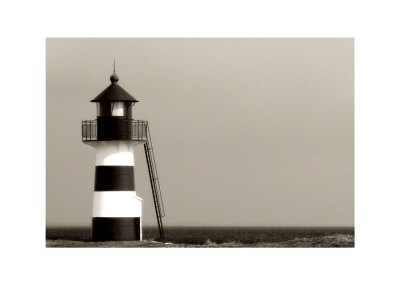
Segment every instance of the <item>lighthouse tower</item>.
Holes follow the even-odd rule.
[[[144,145],[147,163],[160,236],[163,240],[164,233],[161,219],[164,215],[161,193],[155,164],[153,148],[151,142],[149,129],[147,121],[133,120],[132,115],[132,108],[138,101],[118,84],[119,78],[115,72],[115,65],[114,72],[110,77],[111,84],[107,88],[91,101],[97,105],[97,120],[82,121],[82,141],[96,149],[96,155],[94,189],[92,224],[92,241],[123,241],[142,240],[142,199],[136,194],[134,177],[135,165],[134,151],[138,149],[138,145]]]

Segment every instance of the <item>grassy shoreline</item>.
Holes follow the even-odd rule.
[[[330,235],[304,238],[295,238],[290,240],[277,242],[266,242],[244,243],[233,241],[219,243],[209,240],[202,244],[176,243],[167,242],[165,243],[151,240],[137,241],[113,241],[103,242],[81,241],[65,239],[50,239],[46,240],[46,247],[49,248],[354,248],[354,235],[346,234],[334,234]]]

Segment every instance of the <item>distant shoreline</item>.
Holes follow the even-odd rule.
[[[162,242],[158,242],[158,228],[154,226],[145,226],[143,229],[143,241],[119,242],[115,241],[103,242],[91,242],[91,228],[88,226],[82,226],[60,227],[46,227],[46,247],[208,247],[230,247],[234,248],[253,247],[354,247],[354,227],[299,227],[243,226],[169,226],[165,227],[165,231],[166,239]]]
[[[354,248],[354,236],[337,235],[335,236],[329,236],[321,238],[295,239],[284,242],[266,243],[261,243],[245,244],[234,241],[219,244],[209,241],[203,244],[189,244],[181,243],[177,244],[168,242],[166,243],[155,241],[143,240],[145,241],[132,241],[120,242],[116,241],[104,242],[88,242],[64,240],[46,240],[46,248]]]
[[[290,225],[286,226],[276,225],[223,225],[191,225],[185,226],[187,225],[164,225],[164,227],[169,228],[180,228],[184,227],[187,228],[308,228],[313,229],[326,228],[353,229],[354,231],[355,226],[302,226]],[[46,225],[46,229],[71,228],[91,228],[91,225]],[[157,228],[157,225],[144,225],[143,228]]]

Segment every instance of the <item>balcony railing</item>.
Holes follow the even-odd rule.
[[[117,140],[147,141],[147,121],[134,120],[120,119],[108,119],[88,120],[82,121],[82,141],[94,141]]]

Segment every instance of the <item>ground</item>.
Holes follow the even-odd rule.
[[[46,247],[60,247],[65,248],[70,247],[83,248],[81,247],[94,248],[104,248],[108,247],[117,248],[176,248],[180,247],[189,248],[271,248],[313,248],[350,247],[354,247],[354,236],[349,234],[336,234],[331,235],[307,238],[296,238],[291,240],[280,242],[262,242],[247,244],[240,243],[235,241],[220,243],[219,244],[209,240],[203,244],[166,243],[151,240],[118,242],[114,241],[106,242],[98,242],[78,241],[62,239],[50,240],[46,240]]]

